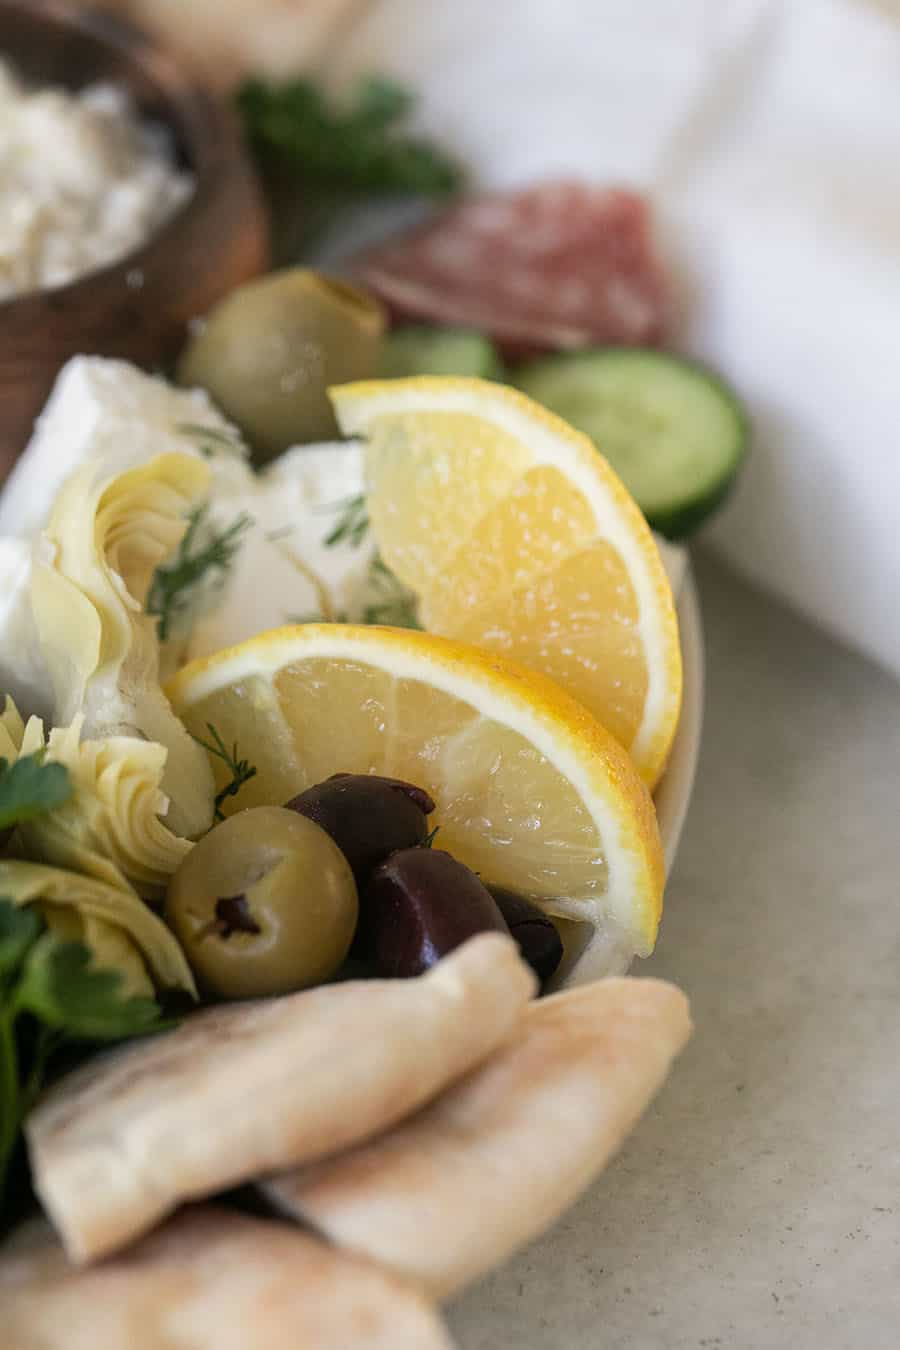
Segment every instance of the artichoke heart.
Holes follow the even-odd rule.
[[[0,715],[0,758],[4,759],[10,764],[15,762],[21,751],[25,730],[24,722],[12,697],[6,695],[3,711]]]
[[[191,841],[173,834],[162,820],[169,804],[160,787],[168,751],[160,744],[123,736],[81,740],[84,715],[80,713],[69,728],[54,728],[45,742],[42,722],[33,717],[18,737],[19,753],[26,755],[44,750],[47,760],[59,762],[67,768],[73,791],[68,802],[17,827],[16,850],[32,860],[70,868],[122,889],[132,884],[143,894],[157,897],[192,846]],[[0,746],[3,742],[4,720],[16,711],[10,700],[0,723]]]
[[[76,937],[88,944],[97,965],[119,970],[130,992],[146,992],[148,980],[157,988],[187,991],[196,997],[194,980],[178,941],[164,923],[135,893],[77,873],[33,862],[0,860],[0,893],[18,906],[35,904],[50,925],[67,938]]]
[[[76,472],[61,490],[40,543],[31,581],[31,598],[36,627],[54,691],[54,725],[68,725],[83,711],[86,736],[123,735],[159,742],[167,751],[161,786],[169,802],[167,825],[177,834],[193,838],[210,827],[213,815],[213,779],[206,753],[191,738],[173,712],[159,685],[159,646],[155,621],[143,608],[156,567],[178,546],[187,527],[187,517],[208,490],[211,472],[204,462],[187,454],[169,453],[115,475],[93,460]]]

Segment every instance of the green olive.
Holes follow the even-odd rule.
[[[258,807],[239,812],[216,826],[194,846],[169,882],[165,913],[204,992],[223,998],[247,998],[283,993],[321,983],[334,974],[347,954],[355,930],[358,913],[357,891],[350,865],[329,835],[313,821],[283,807]]]
[[[386,322],[383,309],[372,297],[348,284],[300,267],[273,273],[236,289],[216,306],[183,351],[177,373],[181,384],[205,387],[228,416],[241,427],[261,463],[294,444],[333,438],[338,430],[327,392],[329,385],[366,378],[376,374]]]

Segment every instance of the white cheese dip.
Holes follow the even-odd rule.
[[[163,128],[141,120],[127,91],[111,84],[94,84],[75,94],[56,88],[32,89],[20,82],[7,65],[0,61],[0,301],[34,290],[60,286],[124,256],[151,237],[193,191],[193,178],[177,167],[169,137]]]

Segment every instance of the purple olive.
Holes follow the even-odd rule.
[[[413,848],[395,852],[375,869],[362,891],[358,935],[359,951],[379,975],[390,977],[415,977],[435,965],[440,959],[474,935],[487,931],[509,932],[502,915],[493,898],[473,871],[444,851],[425,848]]]
[[[287,803],[288,808],[314,821],[331,836],[349,862],[358,886],[362,886],[371,871],[391,853],[421,844],[428,835],[427,815],[436,808],[428,793],[412,784],[386,777],[340,773],[304,791]]]
[[[563,944],[559,931],[551,918],[532,902],[514,892],[491,884],[487,888],[497,905],[512,935],[518,942],[523,959],[530,965],[543,985],[548,981],[558,968],[563,956]]]

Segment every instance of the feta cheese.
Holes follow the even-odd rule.
[[[316,619],[361,618],[376,548],[368,531],[356,546],[349,539],[330,544],[326,542],[350,502],[364,494],[364,464],[361,444],[353,442],[297,447],[285,452],[257,479],[253,492],[215,500],[215,515],[224,525],[243,509],[254,519],[213,612],[195,622],[189,641],[189,657],[203,656],[282,624]]]
[[[93,85],[76,94],[57,88],[31,89],[19,82],[9,67],[0,63],[0,301],[31,290],[62,285],[128,254],[156,232],[193,191],[193,178],[177,168],[169,139],[162,128],[141,121],[127,92],[113,85]]]
[[[31,536],[41,529],[64,482],[90,458],[105,456],[123,470],[166,451],[202,455],[210,461],[215,493],[234,495],[250,488],[254,480],[239,434],[202,390],[179,390],[160,377],[148,375],[126,361],[77,355],[63,367],[26,448],[0,494],[0,535]]]

